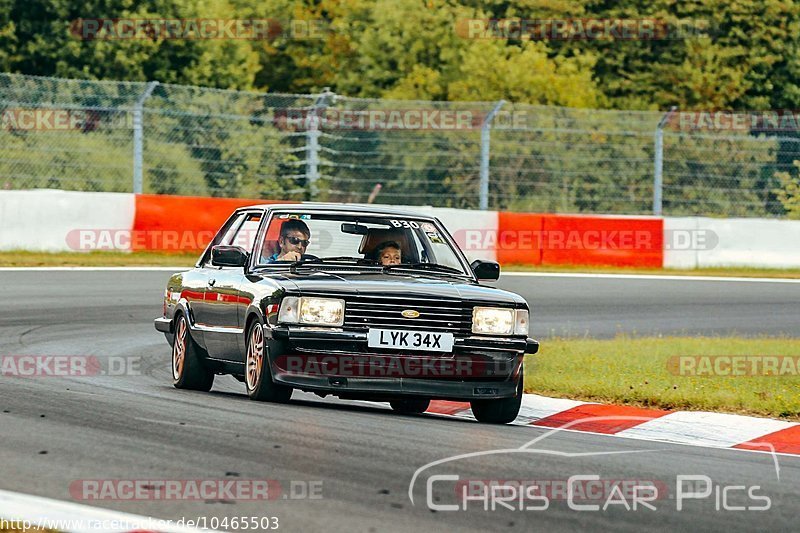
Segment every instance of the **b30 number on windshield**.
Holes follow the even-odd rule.
[[[401,228],[410,228],[417,229],[421,226],[416,221],[398,220],[393,219],[389,221],[394,227]]]

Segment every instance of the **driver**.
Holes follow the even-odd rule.
[[[310,241],[310,230],[304,221],[297,219],[289,219],[281,225],[280,235],[278,243],[279,247],[279,251],[275,252],[272,256],[266,258],[266,262],[270,263],[278,261],[298,261],[304,255]]]

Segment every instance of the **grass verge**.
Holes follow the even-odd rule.
[[[800,339],[778,338],[714,338],[662,337],[632,338],[624,336],[609,340],[579,339],[554,339],[543,342],[541,352],[526,359],[525,391],[530,393],[604,403],[625,404],[673,410],[700,410],[766,416],[797,421],[800,417]],[[777,375],[719,375],[719,371],[725,372],[725,359],[711,359],[703,356],[759,356],[760,365],[768,364],[766,356],[785,356],[778,365]],[[680,369],[680,356],[693,357],[695,375]],[[742,363],[732,363],[731,372],[741,373],[741,368],[752,369],[755,359],[748,358]],[[683,358],[684,370],[691,368],[689,360]]]
[[[40,528],[34,526],[29,528],[25,528],[23,523],[20,521],[12,519],[4,519],[0,518],[0,533],[26,533],[30,532],[45,533],[59,533],[57,530]]]
[[[54,253],[40,252],[11,251],[7,252],[0,252],[0,267],[44,267],[67,266],[182,266],[192,267],[200,256],[200,252],[184,253],[170,253],[142,252],[132,253],[99,251],[95,252],[72,252]]]
[[[57,253],[14,251],[0,252],[0,267],[92,266],[193,266],[201,252],[179,253],[139,252],[135,253],[113,252],[61,252]],[[551,266],[507,265],[501,269],[506,272],[577,273],[626,274],[712,276],[723,277],[767,277],[800,279],[800,269],[742,268],[703,268],[687,270],[677,269],[659,269],[583,266]]]

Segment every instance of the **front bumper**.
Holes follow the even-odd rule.
[[[461,337],[454,339],[453,353],[425,352],[378,352],[368,347],[366,332],[292,326],[265,326],[264,331],[269,347],[271,368],[275,382],[302,389],[355,397],[363,396],[372,398],[414,396],[455,400],[491,399],[513,397],[522,378],[521,367],[524,354],[538,352],[539,343],[533,339],[517,338]]]
[[[325,392],[337,395],[354,397],[361,396],[372,399],[391,398],[409,396],[421,396],[434,399],[455,400],[495,399],[513,397],[517,389],[517,380],[491,381],[458,381],[412,378],[403,378],[335,377],[292,374],[283,372],[272,376],[276,382],[302,389]]]
[[[172,322],[169,318],[163,317],[159,317],[154,320],[154,325],[156,330],[163,333],[172,333]]]
[[[335,348],[339,345],[354,345],[366,347],[367,341],[367,332],[359,332],[333,329],[292,326],[270,326],[264,325],[265,337],[301,344],[311,345],[316,342],[324,343]],[[485,337],[473,336],[454,339],[454,351],[469,350],[516,352],[524,354],[537,354],[539,347],[539,342],[533,339]]]

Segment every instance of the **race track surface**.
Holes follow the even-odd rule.
[[[211,393],[180,392],[170,385],[168,344],[153,328],[152,319],[158,314],[167,272],[0,272],[5,295],[0,310],[0,355],[93,355],[104,364],[108,359],[136,361],[137,370],[124,376],[0,378],[0,488],[75,502],[69,488],[81,480],[130,480],[272,479],[284,488],[275,501],[90,501],[81,503],[163,518],[276,516],[284,531],[430,531],[631,530],[796,530],[800,515],[800,458],[666,444],[570,432],[554,433],[520,453],[518,448],[547,431],[535,428],[487,425],[430,415],[415,417],[393,415],[383,404],[349,403],[296,392],[290,405],[251,403],[244,394],[244,386],[230,377],[219,377]],[[553,277],[508,277],[498,284],[521,293],[533,307],[533,336],[545,339],[552,334],[609,337],[618,332],[696,334],[797,334],[800,284],[605,279]],[[546,510],[483,510],[483,502],[471,501],[467,511],[430,510],[426,485],[432,474],[458,475],[461,480],[530,480],[563,485],[570,476],[596,474],[604,480],[652,483],[661,488],[653,510],[641,505],[634,511],[617,504],[604,511],[575,511],[556,490]],[[708,476],[714,484],[709,498],[686,501],[678,512],[675,483],[680,475]],[[435,481],[429,499],[439,505],[460,503],[453,480]],[[429,463],[463,453],[515,450],[467,457],[422,470],[413,487],[414,503],[407,496],[414,472]],[[722,506],[765,506],[765,501],[750,496],[770,498],[768,511],[725,511]],[[303,485],[322,486],[320,499],[302,498]],[[541,506],[541,501],[526,500],[524,506]],[[727,485],[746,488],[722,491]]]

